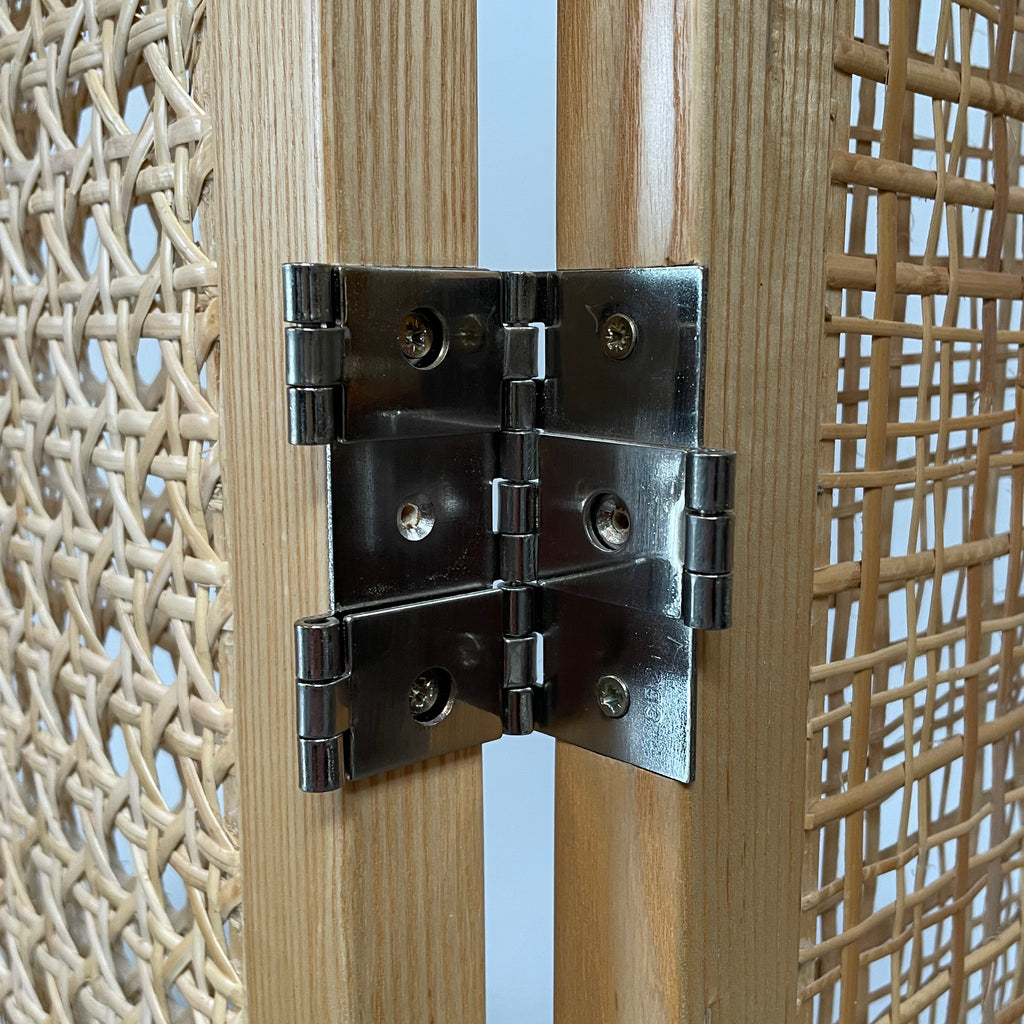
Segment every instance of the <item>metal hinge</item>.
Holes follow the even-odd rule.
[[[703,364],[707,271],[699,266],[516,274],[474,270],[288,264],[284,268],[289,437],[293,444],[327,445],[332,612],[295,623],[301,788],[314,792],[511,733],[543,732],[684,782],[693,778],[694,631],[726,628],[731,615],[734,453],[702,446]]]

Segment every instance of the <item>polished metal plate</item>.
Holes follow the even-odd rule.
[[[452,434],[499,430],[504,360],[504,336],[501,318],[501,275],[491,271],[412,268],[346,267],[343,274],[344,320],[350,336],[344,362],[344,419],[342,440],[349,441]],[[420,316],[436,350],[428,365],[416,365],[403,353],[402,341],[410,315]]]
[[[694,757],[693,731],[694,685],[692,631],[677,621],[558,591],[545,594],[545,603],[554,623],[545,633],[545,696],[549,719],[541,729],[556,738],[686,783],[692,780]],[[629,695],[628,711],[620,718],[609,718],[601,709],[598,698],[601,681],[609,676],[621,681]]]
[[[546,721],[543,730],[560,739],[684,782],[692,780],[695,683],[693,631],[681,622],[687,450],[702,442],[706,270],[697,266],[613,271],[560,273],[560,324],[548,331],[547,372],[541,413],[539,579],[543,589]],[[629,536],[612,550],[595,536],[591,508],[600,495],[615,495],[628,514]],[[635,325],[635,343],[626,358],[610,358],[602,337],[610,318],[626,315]],[[628,708],[616,717],[601,709],[600,690],[610,677],[628,696]]]
[[[539,548],[539,576],[541,583],[558,589],[571,590],[615,605],[651,611],[674,619],[681,615],[682,536],[686,462],[684,450],[589,438],[544,434],[539,438],[541,489]],[[620,498],[629,520],[629,535],[620,548],[610,550],[596,541],[588,518],[593,502],[606,493]]]
[[[349,614],[344,617],[350,669],[351,725],[345,736],[345,777],[357,779],[496,739],[502,734],[500,695],[504,652],[502,637],[502,594],[496,589]],[[451,710],[434,725],[416,720],[410,706],[410,693],[418,678],[432,670],[440,670],[452,679]]]
[[[335,606],[350,610],[402,600],[422,599],[443,594],[490,587],[497,574],[497,539],[491,528],[491,481],[497,474],[497,432],[394,440],[379,444],[333,444],[328,451],[332,506],[331,525]]]
[[[696,446],[701,438],[703,409],[703,341],[706,313],[706,268],[693,266],[591,271],[559,271],[560,322],[546,331],[546,375],[541,425],[544,431],[660,445]],[[609,358],[602,342],[602,331],[610,316],[628,316],[637,326],[637,342],[627,358]]]

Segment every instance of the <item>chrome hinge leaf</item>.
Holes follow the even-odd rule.
[[[313,791],[509,733],[526,734],[534,729],[687,782],[693,770],[693,630],[726,628],[731,619],[734,454],[702,445],[704,327],[708,273],[697,267],[530,273],[291,264],[284,268],[289,437],[296,444],[327,445],[334,614],[296,624],[300,784]]]

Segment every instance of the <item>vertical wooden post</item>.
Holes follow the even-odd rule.
[[[297,791],[291,628],[293,619],[328,607],[323,455],[286,446],[280,264],[288,260],[452,264],[476,262],[475,4],[470,0],[275,0],[218,0],[210,5],[210,46],[214,49],[216,169],[223,367],[225,508],[230,529],[235,644],[244,899],[245,984],[251,1024],[307,1021],[480,1023],[484,1017],[481,779],[479,751],[467,752],[318,797]]]
[[[560,267],[707,263],[710,267],[706,441],[737,449],[734,625],[729,632],[700,638],[696,781],[688,788],[584,751],[559,746],[556,773],[556,1022],[693,1022],[717,1024],[753,1019],[780,1022],[795,1020],[802,840],[801,834],[815,492],[815,437],[825,285],[824,260],[831,85],[832,5],[809,0],[749,4],[744,0],[559,0],[558,250]]]

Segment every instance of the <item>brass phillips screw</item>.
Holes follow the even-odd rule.
[[[601,327],[600,334],[606,355],[613,359],[620,360],[627,358],[633,351],[636,345],[638,336],[637,327],[634,321],[626,314],[616,313],[608,317]]]
[[[423,359],[431,351],[433,344],[433,331],[427,321],[420,313],[412,312],[404,318],[399,336],[400,349],[405,358],[411,361]]]
[[[431,673],[424,673],[417,677],[410,689],[408,698],[411,713],[415,716],[423,715],[431,710],[439,700],[439,685],[437,680]]]
[[[621,718],[626,714],[629,708],[630,700],[629,690],[625,682],[617,676],[606,675],[599,678],[596,689],[598,704],[602,714],[609,718]]]

